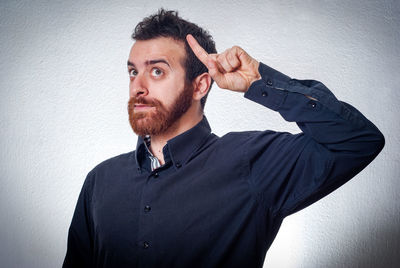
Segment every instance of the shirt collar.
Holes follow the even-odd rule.
[[[195,151],[208,139],[211,134],[211,129],[209,124],[205,116],[203,116],[203,119],[196,125],[192,128],[181,134],[169,140],[163,149],[164,157],[165,159],[170,158],[177,169],[184,165],[188,162]],[[142,168],[143,164],[145,161],[146,153],[147,151],[143,137],[139,136],[136,148],[135,155],[136,162],[139,168]]]

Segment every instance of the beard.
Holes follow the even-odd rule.
[[[185,84],[185,88],[175,100],[170,108],[165,107],[165,105],[156,99],[147,99],[144,97],[133,97],[129,99],[128,106],[129,122],[134,132],[138,135],[143,137],[147,135],[158,135],[164,133],[169,130],[174,123],[189,109],[192,104],[193,86],[189,83]],[[135,112],[134,109],[135,104],[144,104],[152,107],[148,111],[140,112]]]

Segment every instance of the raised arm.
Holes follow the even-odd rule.
[[[320,82],[313,80],[301,80],[293,79],[252,58],[242,49],[238,47],[233,47],[220,54],[207,54],[189,34],[187,39],[196,56],[207,66],[212,77],[220,87],[245,93],[245,97],[264,106],[280,113],[285,120],[296,123],[303,132],[299,134],[279,133],[269,131],[249,132],[247,139],[237,146],[243,146],[244,160],[248,169],[248,178],[253,192],[274,217],[282,218],[307,206],[333,191],[352,178],[372,161],[384,146],[384,138],[381,132],[366,118],[359,111],[349,104],[339,101],[327,87]]]

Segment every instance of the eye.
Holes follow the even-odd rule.
[[[151,75],[157,77],[161,76],[163,73],[163,71],[161,69],[157,68],[153,68],[151,71]]]
[[[128,72],[130,77],[135,77],[137,75],[137,71],[135,69],[132,69],[128,70]]]

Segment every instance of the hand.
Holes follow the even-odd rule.
[[[199,44],[193,36],[189,34],[186,38],[190,47],[199,60],[208,68],[208,72],[213,79],[221,89],[222,88],[245,93],[253,82],[261,78],[261,76],[258,71],[259,62],[247,54],[242,48],[235,46],[227,50],[220,54],[208,54]]]

